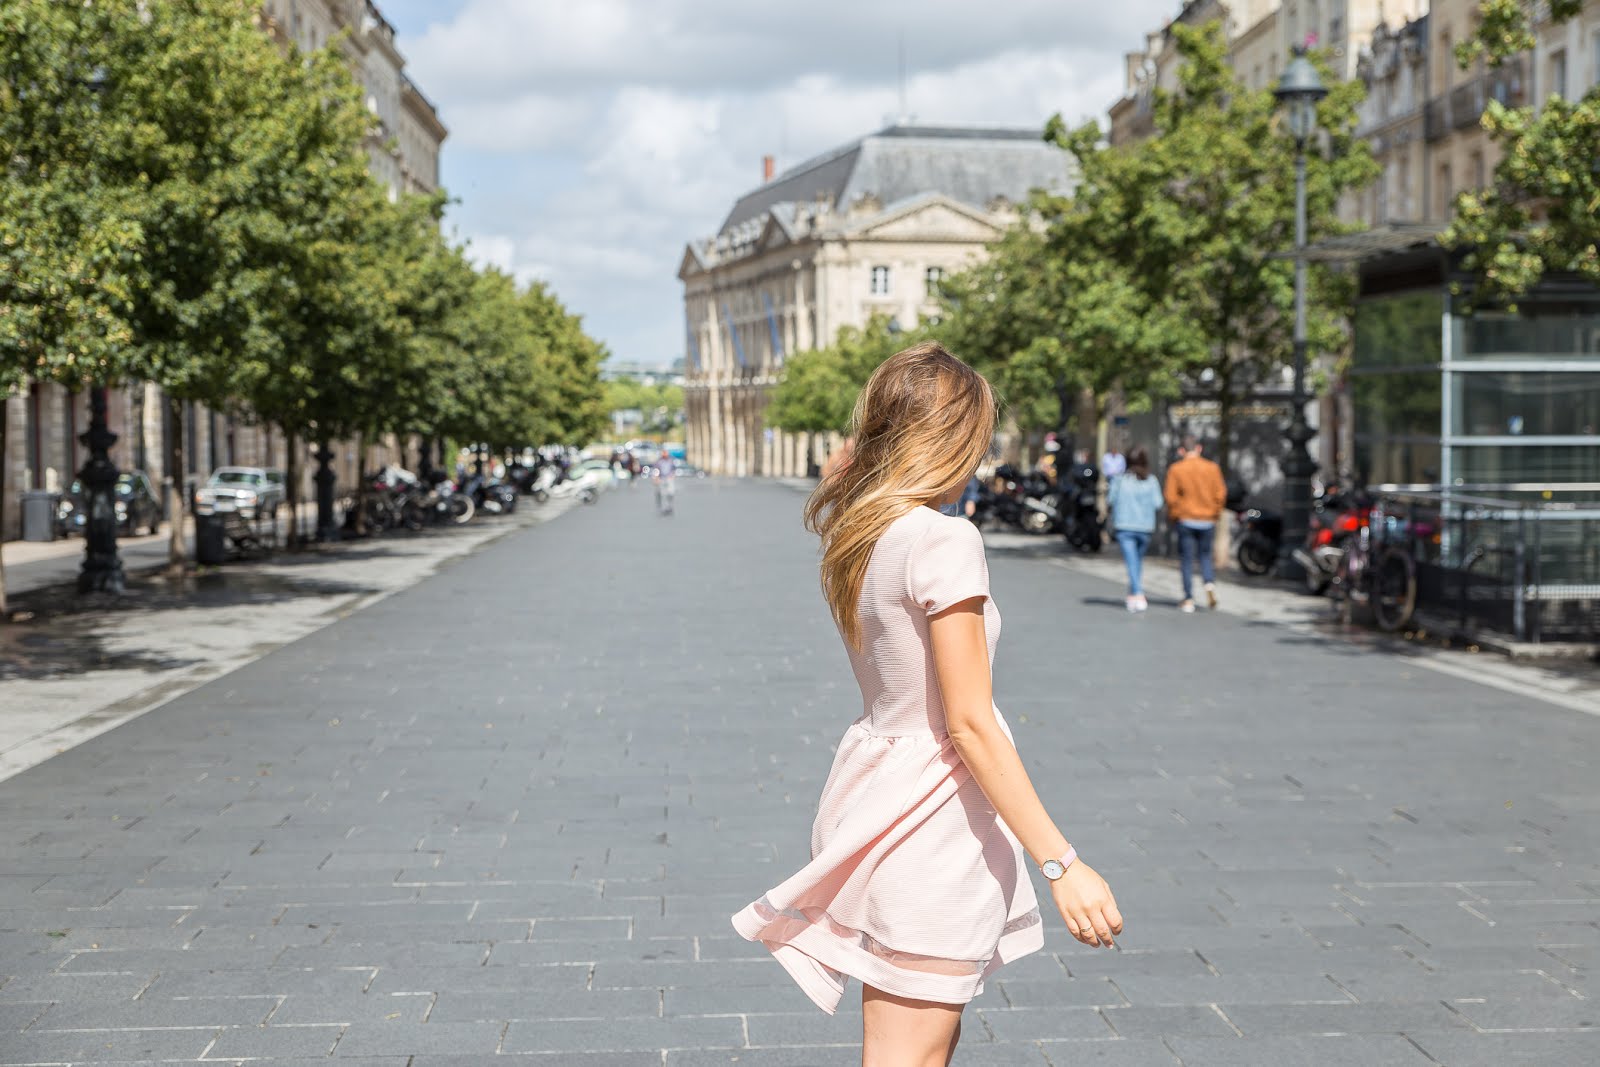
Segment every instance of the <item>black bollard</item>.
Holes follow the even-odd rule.
[[[334,541],[340,538],[338,526],[333,517],[335,473],[331,467],[331,461],[335,455],[329,448],[326,442],[321,442],[313,457],[318,461],[318,468],[314,476],[317,493],[317,541]]]

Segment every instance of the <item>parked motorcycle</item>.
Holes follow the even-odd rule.
[[[1058,527],[1069,545],[1081,551],[1098,553],[1104,545],[1104,522],[1100,513],[1098,495],[1098,470],[1090,463],[1078,463],[1066,468],[1065,477],[1058,481],[1055,491],[1055,499],[1059,518]]]
[[[1339,570],[1350,543],[1369,524],[1372,511],[1372,502],[1364,491],[1346,493],[1329,489],[1311,515],[1305,544],[1293,550],[1293,558],[1301,565],[1307,590],[1314,595],[1320,595],[1326,591]]]
[[[487,514],[508,514],[515,511],[517,500],[517,490],[512,484],[489,478],[482,474],[473,474],[467,478],[461,491],[472,500],[475,507]]]
[[[531,492],[537,502],[544,503],[552,499],[561,499],[573,497],[585,504],[593,504],[598,498],[598,475],[591,471],[585,472],[575,478],[569,478],[559,466],[552,464],[545,467],[533,485]]]

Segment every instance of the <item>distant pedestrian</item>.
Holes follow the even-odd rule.
[[[676,489],[676,460],[671,453],[663,450],[653,467],[653,477],[655,482],[657,511],[659,515],[670,516],[674,514]]]
[[[1194,435],[1186,435],[1179,450],[1179,459],[1167,472],[1165,495],[1170,520],[1175,524],[1179,539],[1183,598],[1179,609],[1187,614],[1195,611],[1192,583],[1195,557],[1198,557],[1209,609],[1217,607],[1213,554],[1215,527],[1225,505],[1228,492],[1219,465],[1203,457],[1203,446]]]
[[[1131,453],[1126,458],[1114,445],[1110,445],[1101,460],[1101,472],[1109,484],[1128,470],[1131,459]]]
[[[1147,611],[1148,603],[1142,588],[1142,562],[1154,532],[1156,518],[1163,505],[1163,493],[1160,480],[1150,473],[1148,453],[1143,447],[1136,447],[1128,454],[1126,470],[1110,480],[1108,501],[1116,531],[1116,539],[1122,552],[1128,576],[1129,590],[1125,603],[1130,612]]]

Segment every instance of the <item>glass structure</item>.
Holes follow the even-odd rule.
[[[1520,301],[1516,312],[1471,310],[1441,287],[1370,295],[1360,300],[1355,315],[1353,357],[1346,380],[1354,416],[1355,471],[1368,485],[1427,486],[1457,490],[1466,494],[1600,504],[1600,294],[1535,295]]]

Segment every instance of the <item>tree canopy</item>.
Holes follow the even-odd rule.
[[[479,269],[440,232],[444,197],[393,197],[368,174],[368,146],[378,133],[339,37],[314,54],[284,53],[262,30],[254,0],[9,0],[0,6],[0,398],[32,381],[56,381],[75,389],[130,380],[152,381],[169,395],[276,425],[306,441],[391,432],[509,445],[582,442],[604,423],[598,368],[605,351],[542,282],[519,287],[499,272]]]
[[[1044,135],[1077,159],[1080,182],[1070,196],[1039,195],[1017,228],[994,246],[991,258],[944,284],[945,337],[991,372],[1023,425],[1064,427],[1079,397],[1087,395],[1099,415],[1117,391],[1135,409],[1176,393],[1185,382],[1212,392],[1220,406],[1223,461],[1230,446],[1231,411],[1255,386],[1272,381],[1291,356],[1293,264],[1279,255],[1293,247],[1295,147],[1280,129],[1273,95],[1246,87],[1229,67],[1221,26],[1192,27],[1176,22],[1171,29],[1180,60],[1177,88],[1154,96],[1154,136],[1132,144],[1110,147],[1096,122],[1070,129],[1056,116]],[[1323,144],[1309,155],[1307,205],[1311,240],[1341,230],[1335,214],[1338,197],[1371,181],[1378,171],[1366,144],[1354,138],[1360,83],[1339,82],[1317,108]],[[1348,280],[1313,269],[1310,283],[1309,349],[1315,353],[1340,349],[1350,293]]]
[[[1600,83],[1574,101],[1554,94],[1539,107],[1510,108],[1492,99],[1486,108],[1482,124],[1504,150],[1489,188],[1463,193],[1456,202],[1456,215],[1443,241],[1464,252],[1464,266],[1477,277],[1476,300],[1492,301],[1513,299],[1533,286],[1547,273],[1571,273],[1600,285],[1600,176],[1594,161],[1600,158]],[[1482,5],[1479,31],[1458,48],[1457,60],[1464,67],[1481,60],[1494,67],[1534,47],[1532,11],[1515,0],[1488,0]],[[1582,0],[1549,0],[1548,16],[1559,23],[1581,12]]]

